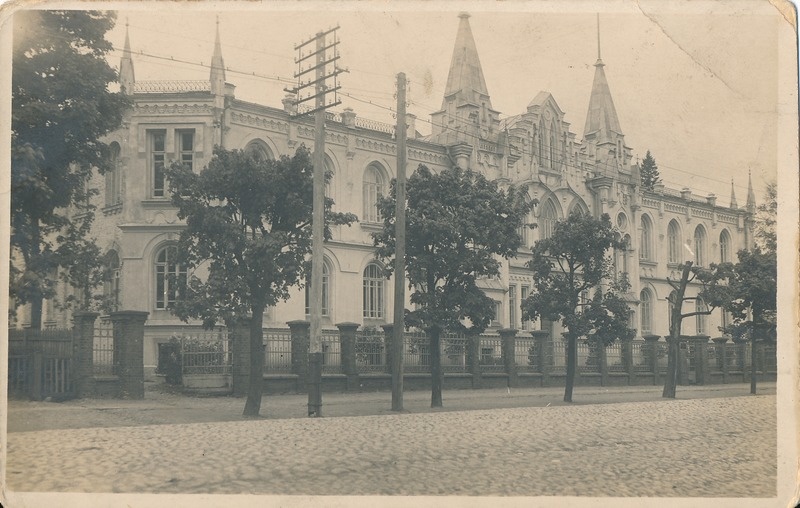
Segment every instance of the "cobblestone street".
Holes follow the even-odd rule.
[[[776,398],[768,395],[543,407],[513,407],[501,409],[307,419],[297,418],[157,425],[109,426],[102,428],[9,432],[7,486],[14,491],[38,491],[348,495],[572,496],[772,497],[776,495]]]

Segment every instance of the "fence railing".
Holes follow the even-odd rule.
[[[231,364],[232,356],[231,345],[226,330],[216,331],[202,331],[185,334],[180,337],[182,376],[215,374],[226,375],[231,373]]]
[[[292,368],[292,338],[289,330],[277,329],[265,329],[263,333],[264,348],[265,354],[265,372],[270,374],[277,373],[290,373]]]
[[[386,371],[386,346],[384,343],[384,334],[382,330],[372,329],[358,330],[356,334],[355,350],[356,368],[358,373],[377,373]]]
[[[118,366],[117,355],[115,353],[113,333],[113,324],[108,316],[101,316],[95,322],[93,344],[93,371],[94,375],[117,375]]]

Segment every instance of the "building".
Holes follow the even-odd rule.
[[[696,197],[690,189],[673,190],[658,186],[652,191],[644,190],[618,117],[599,50],[592,84],[586,88],[591,100],[581,139],[576,136],[551,92],[542,92],[533,97],[525,111],[506,116],[493,109],[467,13],[461,16],[441,110],[431,114],[432,133],[422,137],[415,129],[415,117],[409,114],[408,169],[423,163],[436,172],[455,164],[478,171],[503,184],[526,185],[531,198],[539,201],[529,218],[538,228],[520,230],[525,241],[516,258],[503,263],[499,279],[481,279],[482,287],[496,303],[494,328],[546,329],[555,336],[561,332],[559,323],[522,321],[520,303],[531,292],[531,275],[525,267],[534,241],[551,234],[554,223],[577,208],[596,215],[608,212],[629,247],[613,255],[619,271],[629,273],[632,322],[639,334],[668,334],[667,298],[671,290],[665,279],[678,277],[679,264],[691,257],[699,265],[731,260],[739,249],[751,247],[755,200],[751,184],[745,208],[738,208],[732,187],[729,207],[720,205],[714,195]],[[92,182],[100,191],[94,233],[107,256],[111,275],[103,289],[114,308],[149,312],[145,338],[145,367],[150,374],[156,366],[158,345],[188,326],[172,316],[168,308],[178,295],[169,275],[185,275],[185,270],[174,261],[175,245],[182,227],[166,191],[163,170],[168,161],[179,160],[199,170],[209,162],[214,145],[249,151],[258,157],[271,158],[293,154],[300,144],[313,145],[314,131],[312,119],[295,119],[291,96],[280,107],[250,103],[235,98],[235,84],[227,83],[218,28],[208,81],[137,82],[128,34],[120,67],[120,85],[135,101],[121,128],[108,136],[117,168]],[[338,210],[354,212],[361,220],[351,227],[338,227],[325,247],[323,327],[341,322],[355,322],[367,326],[392,322],[392,292],[375,259],[370,233],[380,228],[375,202],[395,175],[396,146],[392,126],[359,117],[354,110],[328,114],[325,159],[334,176],[328,190]],[[287,321],[307,318],[304,290],[297,288],[290,300],[267,310],[264,322],[266,327],[285,327]],[[717,335],[726,318],[721,311],[685,324],[684,333]],[[47,301],[42,322],[51,327],[69,326],[70,314]],[[25,311],[18,312],[18,324],[25,326]]]

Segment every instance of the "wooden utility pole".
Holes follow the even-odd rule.
[[[396,130],[397,152],[396,203],[395,238],[395,261],[394,274],[395,278],[394,305],[394,334],[392,346],[392,411],[403,411],[403,378],[404,356],[405,268],[405,236],[406,232],[405,215],[406,187],[406,166],[407,162],[406,151],[406,78],[404,73],[398,73],[397,78],[397,117]]]
[[[299,54],[297,61],[299,68],[295,76],[299,81],[297,88],[285,90],[298,96],[295,106],[310,100],[315,100],[315,108],[300,114],[315,113],[315,140],[313,158],[312,257],[312,268],[310,289],[310,341],[308,357],[308,417],[322,417],[321,379],[323,358],[321,321],[322,313],[322,292],[323,258],[325,191],[325,117],[327,108],[340,104],[335,94],[340,87],[336,85],[336,76],[343,71],[336,67],[336,62],[339,58],[336,46],[340,43],[336,38],[337,27],[321,33],[295,47]],[[313,86],[313,94],[301,98],[301,92]],[[313,80],[303,81],[303,77],[312,72],[316,73]],[[305,50],[312,42],[316,42],[314,49],[306,55]],[[329,93],[334,93],[334,99],[325,104]],[[328,43],[329,34],[333,37],[332,42]],[[332,71],[327,71],[329,64],[333,66]],[[332,78],[333,86],[326,85]],[[309,61],[314,62],[306,67]]]

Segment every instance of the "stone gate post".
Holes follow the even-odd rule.
[[[80,398],[91,397],[94,393],[93,351],[94,347],[94,326],[99,313],[84,311],[75,311],[73,315],[73,367],[76,396]]]
[[[143,347],[144,325],[150,313],[142,311],[119,311],[110,313],[110,318],[113,324],[114,351],[119,353],[119,371],[118,375],[120,386],[120,393],[122,398],[139,399],[144,399],[144,372]]]

